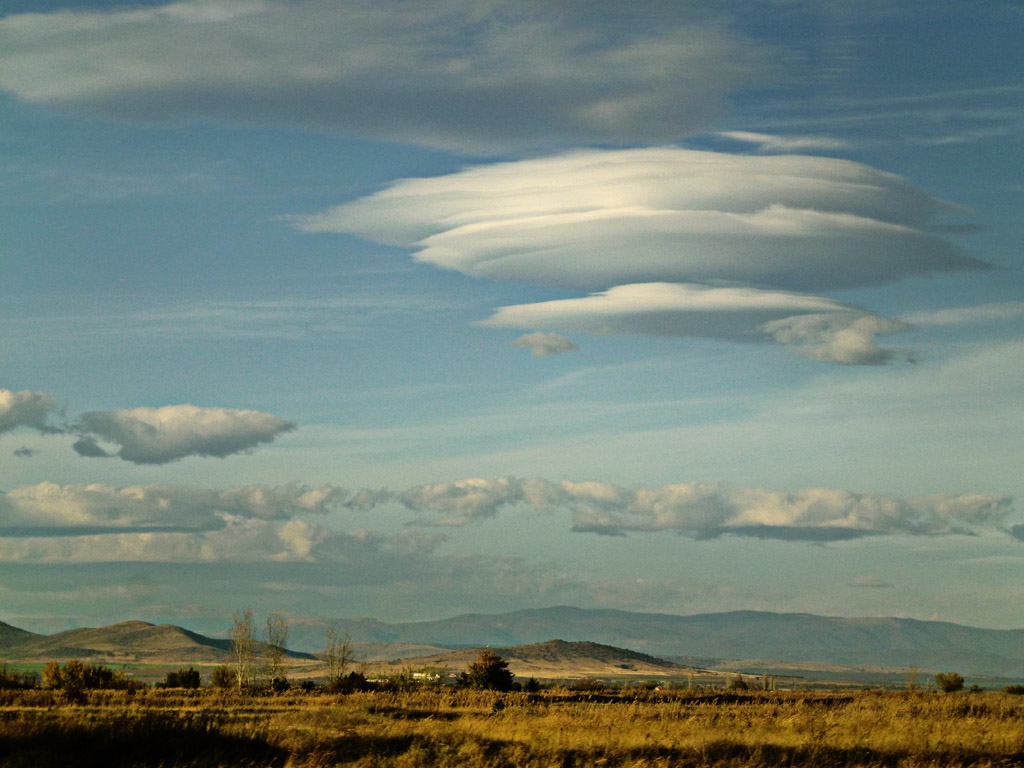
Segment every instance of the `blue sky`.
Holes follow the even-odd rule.
[[[932,618],[995,627],[1024,627],[1022,456],[1024,112],[1023,10],[1019,3],[751,1],[702,3],[378,2],[303,0],[197,0],[175,3],[8,2],[0,10],[0,492],[0,619],[39,631],[137,618],[223,632],[236,609],[285,610],[294,619],[369,616],[396,621],[561,604],[681,613],[743,609]]]

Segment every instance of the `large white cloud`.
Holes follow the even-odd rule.
[[[810,156],[748,156],[666,147],[634,150],[582,151],[559,156],[474,167],[442,177],[402,180],[371,196],[295,221],[307,231],[343,232],[415,250],[417,260],[480,277],[519,280],[595,291],[636,282],[738,282],[791,290],[832,290],[890,282],[909,276],[986,267],[922,227],[940,216],[964,212],[916,188],[900,177],[852,161]]]
[[[190,405],[177,405],[158,408],[141,408],[84,413],[75,429],[83,435],[75,444],[75,450],[83,456],[101,457],[110,455],[97,441],[108,441],[121,446],[116,455],[124,460],[139,464],[163,464],[189,456],[223,457],[251,450],[261,444],[270,442],[278,435],[295,429],[296,425],[273,415],[257,411],[219,408],[202,408]]]
[[[49,417],[57,408],[57,402],[53,397],[45,393],[25,390],[17,392],[5,389],[0,389],[0,434],[22,427],[26,427],[45,432],[51,429],[47,423]]]
[[[823,361],[858,364],[883,363],[893,355],[875,345],[875,336],[904,329],[903,324],[836,301],[793,291],[831,291],[890,282],[915,275],[988,268],[927,229],[941,217],[965,212],[916,188],[898,176],[850,161],[810,156],[748,156],[667,147],[629,150],[593,150],[473,168],[437,178],[404,180],[363,199],[295,220],[295,225],[310,232],[344,232],[413,250],[417,260],[478,277],[518,280],[602,293],[581,298],[502,308],[482,324],[540,331],[661,335],[755,341],[772,340],[796,346],[804,354]]]
[[[11,15],[0,20],[0,88],[27,100],[144,119],[172,119],[197,115],[243,120],[312,124],[435,145],[489,150],[537,140],[610,141],[668,141],[705,125],[722,111],[726,94],[761,80],[773,67],[771,51],[729,33],[714,5],[644,3],[618,4],[445,0],[427,3],[349,0],[185,0],[161,6]]]

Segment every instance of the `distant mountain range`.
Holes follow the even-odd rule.
[[[422,656],[451,650],[482,647],[503,648],[543,643],[555,638],[614,647],[694,666],[736,670],[822,668],[827,665],[863,668],[918,668],[922,674],[938,671],[956,671],[966,675],[1024,679],[1024,630],[991,630],[948,623],[894,618],[844,618],[745,611],[686,616],[607,610],[555,607],[500,614],[471,614],[431,622],[387,623],[371,619],[331,622],[293,621],[289,641],[295,658],[312,659],[312,653],[324,648],[327,627],[349,632],[363,658],[392,658]],[[100,658],[125,662],[170,659],[183,663],[221,663],[228,657],[229,640],[210,638],[176,626],[132,621],[96,629],[78,629],[51,635],[38,635],[0,622],[0,659]]]
[[[568,641],[587,641],[633,650],[684,663],[707,667],[725,659],[745,661],[747,669],[772,666],[758,661],[865,667],[917,668],[922,672],[950,670],[972,675],[1024,678],[1024,630],[992,630],[941,622],[894,618],[846,618],[745,611],[684,616],[611,610],[589,610],[570,607],[554,607],[501,614],[472,614],[436,621],[391,624],[369,619],[336,622],[334,626],[351,634],[353,642],[454,648],[487,646],[508,647],[559,638]],[[308,623],[293,627],[293,646],[308,649],[322,646],[327,624]]]

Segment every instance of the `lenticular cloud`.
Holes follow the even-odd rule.
[[[874,335],[901,330],[903,324],[808,292],[826,292],[888,283],[912,276],[986,268],[928,229],[932,221],[965,212],[920,190],[898,176],[850,161],[808,156],[750,156],[669,148],[593,151],[472,168],[440,178],[403,180],[371,196],[296,221],[297,226],[312,232],[344,232],[413,250],[416,260],[478,277],[532,282],[594,293],[584,298],[503,308],[483,324],[545,331],[683,336],[789,343],[812,358],[845,363],[883,363],[889,355],[874,345]]]

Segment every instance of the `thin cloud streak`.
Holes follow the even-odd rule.
[[[313,0],[188,0],[161,6],[101,11],[83,10],[11,15],[0,21],[0,88],[31,102],[143,120],[174,120],[199,116],[255,123],[274,122],[321,127],[464,151],[495,152],[539,142],[611,142],[666,141],[704,126],[723,112],[728,94],[771,78],[777,69],[772,49],[730,32],[713,5],[688,4],[666,13],[663,5],[597,8],[589,2],[508,4],[494,0],[444,0],[427,4]],[[595,14],[613,17],[608,24],[593,24]]]

